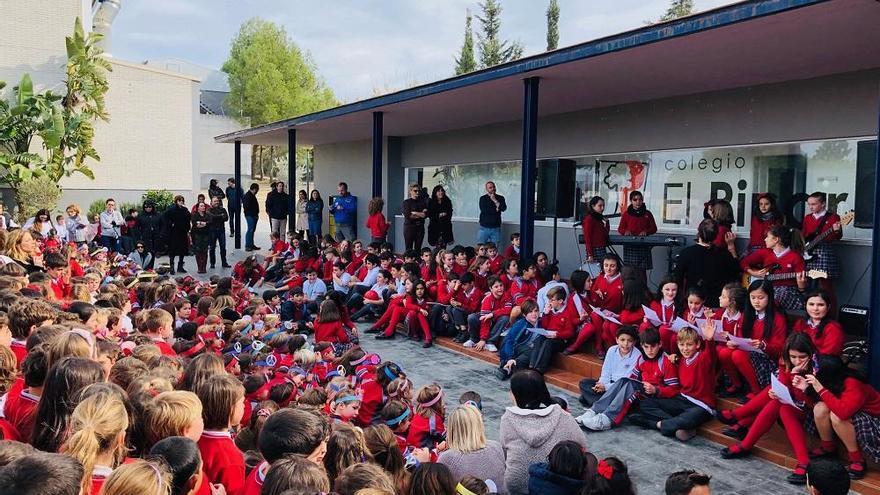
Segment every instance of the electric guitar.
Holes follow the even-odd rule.
[[[814,250],[831,235],[838,232],[831,228],[817,235],[811,240],[805,244],[803,257],[805,261],[812,259]],[[853,210],[851,210],[840,217],[840,221],[841,227],[848,225],[853,222],[855,214]]]
[[[768,280],[773,281],[791,279],[797,278],[799,272],[788,272],[790,273],[769,274],[762,277],[756,276],[749,276],[749,284],[757,280]],[[806,279],[824,279],[828,277],[827,272],[820,270],[814,270],[816,269],[805,272]],[[771,271],[778,268],[778,265],[774,265],[771,269]]]

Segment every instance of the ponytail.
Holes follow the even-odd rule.
[[[86,397],[74,410],[70,419],[70,435],[60,450],[83,464],[84,471],[81,487],[82,493],[88,493],[91,489],[91,477],[98,456],[112,451],[114,455],[114,465],[109,467],[114,468],[122,461],[124,442],[117,442],[120,433],[124,433],[128,426],[128,415],[123,402],[113,395],[105,393]]]

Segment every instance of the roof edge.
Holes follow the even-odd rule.
[[[229,143],[266,133],[299,125],[377,108],[511,76],[523,74],[545,68],[707,31],[826,2],[831,0],[748,0],[688,16],[642,27],[551,51],[537,54],[500,65],[355,102],[312,113],[268,123],[215,137],[215,143]]]

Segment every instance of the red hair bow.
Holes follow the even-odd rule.
[[[614,469],[604,459],[599,462],[597,469],[598,474],[607,479],[610,480],[612,479],[614,473]]]

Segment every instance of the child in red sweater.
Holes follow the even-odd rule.
[[[630,206],[622,213],[618,228],[620,234],[626,236],[643,236],[652,235],[657,232],[657,227],[652,213],[646,208],[644,198],[640,191],[632,191],[629,195]],[[649,270],[653,268],[652,263],[651,247],[645,246],[623,246],[623,258],[627,265]]]
[[[740,261],[740,265],[743,270],[753,277],[769,278],[774,279],[774,297],[776,304],[786,309],[795,310],[803,309],[804,303],[799,291],[806,287],[807,282],[804,275],[805,265],[802,255],[791,248],[793,240],[793,230],[783,225],[775,225],[770,230],[765,239],[766,248],[752,252]]]
[[[646,288],[644,284],[641,280],[628,280],[623,286],[623,307],[616,318],[620,323],[616,323],[609,320],[604,320],[602,324],[602,335],[603,349],[607,349],[616,343],[617,331],[621,325],[632,325],[638,327],[644,320],[644,314],[643,305],[647,302],[645,296],[646,292]]]
[[[485,244],[486,254],[490,264],[490,273],[497,275],[500,275],[502,268],[502,263],[504,262],[504,258],[498,254],[498,248],[494,242],[488,242]]]
[[[358,416],[361,405],[361,397],[351,388],[345,387],[340,389],[330,403],[330,418],[333,423],[350,423],[355,420]]]
[[[433,448],[445,440],[445,427],[444,423],[445,409],[443,402],[443,390],[438,384],[430,384],[420,388],[416,395],[416,409],[407,437],[407,443],[412,446]]]
[[[743,337],[744,312],[747,306],[747,291],[737,283],[729,283],[723,287],[719,299],[719,309],[712,314],[713,319],[721,321],[725,338],[728,336]],[[730,386],[722,392],[721,397],[729,397],[737,395],[744,386],[740,375],[733,363],[732,354],[738,347],[725,345],[716,347],[719,364],[730,382]]]
[[[531,344],[533,348],[531,353],[529,367],[543,373],[548,369],[555,354],[564,349],[566,342],[574,337],[574,332],[578,317],[575,308],[566,305],[567,294],[564,287],[558,286],[552,288],[547,294],[548,301],[541,322],[541,327],[549,332],[547,336],[537,336]]]
[[[653,429],[659,429],[664,436],[675,437],[681,441],[688,441],[696,435],[696,428],[712,418],[716,401],[714,392],[715,378],[715,345],[714,341],[715,325],[708,321],[701,330],[706,340],[702,341],[696,330],[685,328],[678,333],[678,345],[681,358],[674,355],[670,358],[678,362],[678,373],[681,389],[680,393],[670,398],[654,397],[646,397],[642,399],[638,415],[632,415],[633,422],[642,426]]]
[[[203,459],[205,476],[208,482],[222,484],[226,489],[227,494],[238,495],[243,491],[245,476],[245,468],[243,455],[235,445],[231,437],[230,430],[241,422],[244,412],[244,389],[240,382],[230,375],[225,373],[220,375],[213,375],[200,384],[195,391],[203,405],[204,430],[198,444]]]
[[[176,357],[178,355],[167,342],[173,335],[173,330],[174,320],[171,314],[162,309],[157,308],[153,308],[146,311],[146,314],[142,317],[139,329],[144,334],[152,339],[154,344],[158,347],[163,355],[172,356]]]
[[[809,318],[797,320],[792,331],[806,333],[812,340],[816,347],[819,354],[836,355],[841,355],[845,340],[845,336],[841,324],[830,318],[830,311],[832,304],[832,300],[829,294],[821,288],[805,295],[806,309]]]
[[[641,328],[642,330],[657,325],[660,336],[662,347],[672,352],[677,348],[673,340],[675,333],[671,330],[669,326],[672,322],[681,312],[681,305],[678,300],[679,287],[677,282],[673,278],[665,277],[658,285],[658,289],[655,300],[650,303],[650,307],[657,315],[660,321],[656,322],[650,322],[646,319]]]
[[[387,221],[382,211],[384,207],[384,200],[379,197],[373,197],[368,204],[368,211],[369,215],[365,226],[370,230],[372,242],[385,242],[390,225]]]
[[[460,281],[460,288],[450,303],[449,314],[456,329],[457,333],[453,340],[455,343],[463,343],[467,341],[469,337],[467,323],[469,315],[478,312],[485,293],[476,286],[476,277],[471,271],[461,276]]]
[[[608,221],[604,216],[605,202],[603,198],[599,196],[594,196],[589,200],[588,207],[588,211],[582,220],[583,239],[588,263],[593,263],[606,256],[606,250],[609,243],[609,237],[610,225]]]
[[[496,342],[500,337],[501,333],[508,325],[513,304],[508,292],[505,292],[504,285],[498,277],[493,276],[489,278],[490,292],[484,297],[480,307],[480,312],[472,314],[468,317],[469,340],[463,343],[464,347],[472,347],[480,352],[484,347],[491,352],[497,352]]]
[[[326,341],[338,346],[343,346],[350,343],[350,339],[342,324],[340,312],[335,302],[331,300],[326,300],[320,305],[318,316],[313,325],[315,334],[314,338],[316,342]]]
[[[505,250],[503,254],[503,259],[511,259],[520,260],[520,247],[521,241],[519,233],[513,233],[510,237],[510,244]]]
[[[594,280],[590,288],[591,294],[590,300],[599,308],[616,316],[623,307],[623,284],[619,268],[620,266],[618,259],[615,255],[606,255],[602,261],[604,273]],[[589,320],[585,322],[579,331],[577,338],[563,353],[568,354],[576,352],[591,338],[596,335],[596,351],[598,355],[604,355],[604,349],[601,334],[604,322],[604,318],[592,311]]]

